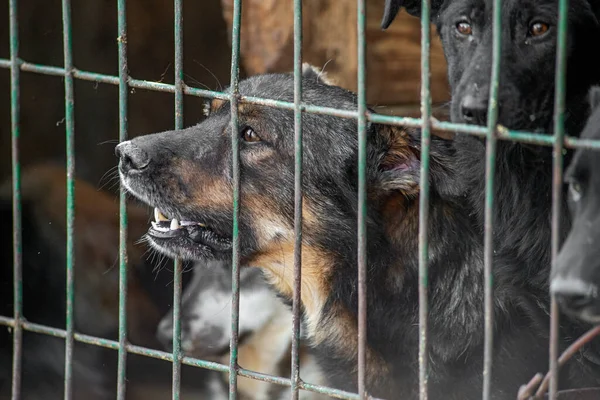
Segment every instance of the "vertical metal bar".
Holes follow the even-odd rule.
[[[358,47],[357,51],[358,127],[358,223],[357,231],[358,235],[358,389],[361,399],[367,399],[366,376],[366,354],[367,332],[367,289],[366,285],[367,277],[367,241],[366,218],[367,211],[366,200],[367,183],[366,179],[367,149],[366,143],[367,139],[366,68],[366,7],[365,0],[357,0],[357,41]]]
[[[238,109],[239,95],[239,69],[240,47],[241,15],[242,8],[241,0],[234,0],[233,9],[232,43],[230,103],[231,107],[231,133],[232,155],[233,201],[232,258],[232,293],[231,316],[231,329],[229,379],[229,400],[237,400],[238,344],[239,310],[239,280],[240,276],[239,235],[240,185],[239,144]]]
[[[568,0],[559,0],[559,8],[556,65],[555,78],[554,138],[553,151],[553,176],[552,199],[552,234],[551,238],[552,252],[552,263],[554,264],[560,248],[560,216],[562,200],[562,189],[564,133],[565,105],[567,60]],[[550,400],[557,399],[558,383],[558,366],[559,348],[558,344],[559,334],[559,311],[556,299],[552,294],[551,301],[550,357]]]
[[[127,303],[128,289],[127,282],[127,266],[128,262],[127,245],[127,224],[126,189],[121,182],[120,191],[120,225],[119,248],[119,338],[117,382],[117,400],[125,400],[126,396],[127,334]],[[118,0],[118,29],[119,33],[118,40],[119,70],[119,141],[122,142],[128,139],[128,78],[126,0]]]
[[[179,400],[180,396],[181,376],[181,363],[182,359],[181,348],[181,327],[180,310],[182,290],[182,265],[181,260],[174,260],[173,301],[173,343],[172,398],[174,400]],[[175,130],[183,129],[183,86],[184,82],[183,67],[183,19],[182,0],[174,0],[174,40],[175,50],[174,59],[174,69],[175,75],[174,79],[175,89]]]
[[[428,396],[427,382],[428,378],[427,335],[428,325],[428,230],[429,208],[429,178],[431,115],[430,68],[430,0],[423,0],[421,18],[421,115],[422,121],[421,144],[420,189],[419,216],[419,360],[419,396],[421,400],[426,400]]]
[[[19,153],[19,143],[20,131],[19,127],[20,117],[20,68],[18,54],[19,49],[18,20],[18,0],[9,0],[10,38],[11,80],[11,152],[12,174],[12,199],[13,233],[13,315],[15,322],[13,333],[12,400],[18,400],[21,396],[22,343],[23,328],[21,324],[23,315],[22,300],[22,254],[21,209],[21,183]]]
[[[65,115],[67,171],[67,190],[66,223],[67,227],[66,260],[66,333],[64,399],[68,400],[72,399],[72,366],[74,339],[74,265],[75,261],[74,246],[75,191],[75,176],[74,109],[74,86],[72,52],[71,0],[62,0],[64,68],[65,72],[64,78],[65,84]]]
[[[292,343],[291,388],[291,400],[298,400],[299,396],[300,368],[299,351],[301,296],[301,274],[302,252],[302,207],[303,203],[302,180],[303,147],[302,142],[302,112],[300,106],[302,99],[302,5],[302,0],[294,0],[294,107],[295,129],[294,133],[295,141],[295,206],[294,223],[295,235],[294,258],[294,285],[292,311],[293,312]]]
[[[487,400],[491,399],[491,385],[493,358],[493,331],[494,325],[493,292],[494,287],[493,276],[493,222],[494,190],[495,164],[497,143],[496,130],[498,111],[498,90],[500,73],[501,49],[501,0],[493,0],[493,37],[491,82],[489,95],[486,146],[486,178],[484,220],[484,309],[485,313],[484,320],[484,345],[483,388],[482,399]]]

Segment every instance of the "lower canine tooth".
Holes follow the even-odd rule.
[[[170,227],[171,230],[175,230],[180,228],[180,227],[179,223],[177,219],[173,219],[171,222]]]

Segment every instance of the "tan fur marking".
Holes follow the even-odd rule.
[[[328,280],[331,273],[332,257],[323,250],[303,244],[302,249],[302,274],[301,297],[302,303],[305,310],[307,325],[309,336],[314,337],[317,333],[317,327],[321,319],[321,315],[330,290],[328,286]],[[260,266],[265,272],[267,278],[277,291],[290,298],[293,296],[294,278],[294,243],[292,239],[284,242],[274,243],[269,247],[250,259],[248,264]]]
[[[243,345],[239,347],[238,360],[238,364],[243,368],[259,372],[278,376],[278,370],[280,361],[290,350],[291,337],[289,331],[292,319],[288,309],[283,303],[278,303],[279,310],[272,320],[261,329],[255,332]],[[241,394],[257,400],[267,400],[271,384],[257,380],[243,377],[238,377],[238,389]],[[226,365],[229,361],[229,357],[227,356],[221,361]]]
[[[213,98],[210,104],[210,114],[212,114],[218,111],[222,106],[228,102],[227,100],[223,99]]]

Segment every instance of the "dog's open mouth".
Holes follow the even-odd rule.
[[[230,251],[232,246],[231,240],[216,233],[203,223],[174,218],[168,218],[160,209],[154,208],[154,218],[148,231],[148,236],[152,244],[169,255],[186,259],[197,259],[214,256],[218,253]]]

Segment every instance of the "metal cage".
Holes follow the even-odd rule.
[[[512,131],[497,125],[497,104],[501,46],[501,0],[493,1],[493,65],[487,127],[440,122],[432,118],[430,87],[430,1],[423,0],[421,22],[421,119],[370,114],[366,104],[366,15],[365,0],[357,0],[358,66],[358,110],[352,111],[308,105],[302,102],[302,0],[294,0],[294,103],[243,96],[238,93],[240,48],[241,0],[234,0],[230,93],[199,89],[185,85],[183,77],[183,23],[182,0],[174,0],[175,85],[136,79],[128,75],[126,0],[118,0],[118,40],[119,74],[114,76],[79,70],[73,64],[71,10],[71,0],[62,0],[64,67],[58,67],[29,63],[19,57],[19,33],[18,0],[9,0],[10,30],[10,59],[0,59],[0,67],[11,70],[12,166],[13,192],[14,292],[14,313],[13,317],[0,316],[0,324],[12,328],[14,341],[13,356],[12,400],[20,399],[21,362],[23,330],[64,338],[66,343],[65,384],[65,399],[72,399],[72,363],[74,340],[118,350],[118,400],[126,399],[126,354],[131,353],[172,361],[172,399],[179,399],[181,363],[229,373],[229,395],[232,400],[237,398],[237,377],[242,376],[291,387],[291,399],[297,399],[300,390],[308,390],[344,399],[363,399],[368,397],[365,384],[366,342],[366,210],[366,129],[368,122],[422,128],[422,151],[421,176],[428,176],[430,136],[431,129],[475,135],[486,139],[485,250],[485,334],[483,399],[489,399],[492,373],[493,281],[492,211],[496,144],[498,140],[509,140],[554,147],[553,177],[552,258],[556,257],[559,244],[558,230],[563,166],[563,147],[600,149],[600,141],[583,140],[565,136],[564,132],[567,19],[568,0],[559,0],[559,6],[554,135]],[[175,129],[183,128],[183,95],[230,100],[232,108],[231,121],[234,168],[233,284],[231,353],[229,366],[183,356],[180,341],[181,263],[177,261],[174,276],[173,330],[174,334],[173,353],[168,353],[132,345],[127,342],[126,290],[127,286],[127,220],[125,191],[121,187],[120,202],[120,263],[119,341],[114,341],[76,333],[73,327],[74,273],[74,171],[74,142],[76,131],[74,124],[74,82],[75,78],[119,86],[119,142],[128,138],[128,89],[133,88],[175,93]],[[300,291],[302,220],[302,113],[318,113],[357,120],[359,144],[359,219],[357,230],[358,240],[359,308],[358,393],[354,394],[302,381],[299,376]],[[239,296],[239,241],[238,234],[239,200],[239,148],[237,136],[237,108],[240,101],[293,110],[295,117],[295,283],[293,301],[293,322],[292,371],[290,378],[275,377],[241,368],[237,363]],[[64,77],[67,169],[67,324],[64,330],[27,322],[22,313],[22,285],[21,188],[19,154],[20,71]],[[427,399],[427,270],[428,254],[427,231],[429,192],[428,179],[421,179],[419,238],[419,391],[421,399]],[[558,307],[554,298],[551,305],[550,397],[555,400],[557,393],[558,359]]]

